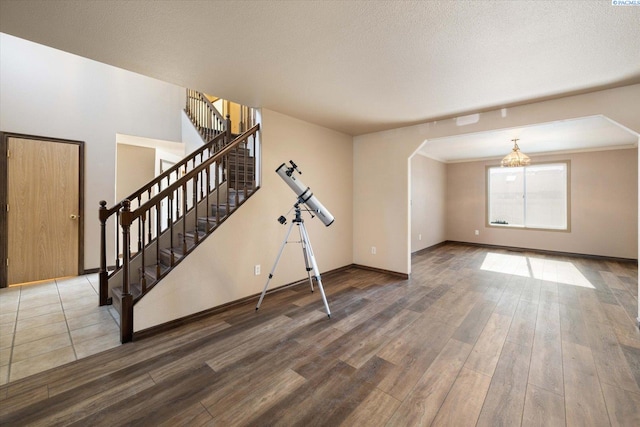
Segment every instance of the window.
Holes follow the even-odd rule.
[[[489,167],[487,171],[487,210],[489,226],[563,230],[568,230],[568,214],[569,210],[568,201],[568,178],[569,162],[541,164],[515,168]]]

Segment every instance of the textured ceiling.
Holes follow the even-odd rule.
[[[354,135],[580,92],[640,82],[640,7],[615,7],[608,1],[414,1],[108,1],[0,1],[0,31],[159,79],[257,107],[264,107]]]

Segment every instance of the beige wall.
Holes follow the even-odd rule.
[[[495,166],[499,161],[487,161],[451,164],[447,165],[447,220],[446,235],[448,240],[597,255],[626,258],[638,258],[638,174],[637,149],[627,149],[548,156],[532,156],[533,162],[570,160],[571,203],[570,232],[523,230],[486,226],[486,166]],[[480,230],[480,235],[476,236],[473,230]]]
[[[480,113],[475,123],[459,126],[455,119],[450,119],[354,137],[354,262],[375,267],[403,273],[410,273],[409,199],[409,159],[424,142],[434,138],[522,126],[601,114],[640,134],[640,117],[639,111],[640,84],[618,88]],[[377,245],[377,255],[371,255],[370,246]]]
[[[321,273],[351,264],[353,251],[352,238],[353,211],[352,196],[353,181],[352,168],[353,161],[352,140],[350,136],[267,110],[263,110],[261,138],[263,151],[262,172],[263,187],[240,209],[183,262],[176,267],[163,281],[135,306],[135,330],[139,331],[161,323],[185,316],[261,292],[289,225],[282,226],[275,220],[281,215],[286,214],[295,202],[295,195],[274,170],[282,163],[293,159],[304,173],[300,177],[336,218],[334,224],[327,228],[318,220],[305,216],[305,222]],[[275,287],[305,278],[306,272],[300,244],[288,244],[269,287]],[[261,264],[261,276],[254,276],[254,264]],[[316,291],[318,308],[322,309],[321,297]],[[291,240],[298,239],[297,230],[293,229]]]
[[[409,197],[408,177],[409,157],[413,152],[399,145],[405,145],[392,138],[387,138],[388,132],[383,135],[377,134],[355,137],[353,146],[354,158],[353,174],[354,180],[353,198],[354,214],[353,239],[353,263],[403,273],[410,273],[410,244],[408,239],[409,221],[408,201]],[[376,246],[377,254],[371,254],[371,246]]]
[[[411,252],[415,252],[442,242],[446,240],[445,234],[446,170],[446,165],[416,153],[411,159]]]
[[[116,200],[122,200],[128,196],[148,182],[154,179],[155,175],[155,170],[156,150],[153,148],[143,147],[125,144],[117,144],[116,161]]]

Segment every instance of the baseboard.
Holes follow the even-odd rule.
[[[517,247],[470,242],[448,240],[444,243],[467,245],[492,249],[497,249],[518,252],[532,252],[546,255],[565,256],[569,257],[593,259],[607,261],[621,262],[638,264],[638,259],[632,258],[624,258],[587,254],[567,252],[538,249]]]
[[[90,274],[99,273],[100,269],[101,268],[89,268],[91,269],[86,269],[81,273],[79,274]],[[111,272],[112,271],[116,269],[116,266],[114,265],[110,265],[112,266],[107,266],[107,271]]]
[[[205,310],[158,325],[139,331],[133,333],[133,341],[135,341],[162,333],[167,331],[189,323],[194,322],[206,317],[226,311],[230,308],[239,305],[244,304],[251,300],[256,298],[256,295],[252,295],[247,297]]]
[[[409,275],[405,273],[402,273],[373,267],[357,264],[352,264],[351,267],[377,272],[384,274],[386,274],[398,277],[404,280],[408,280],[409,279]]]
[[[260,292],[252,295],[218,306],[155,326],[134,333],[133,339],[137,340],[151,336],[206,317],[226,311],[231,308],[257,299],[260,295]],[[483,244],[471,242],[453,241],[448,240],[414,252],[412,255],[421,255],[448,244],[456,244],[494,249],[507,250],[517,252],[529,252],[560,256],[566,256],[613,261],[638,263],[638,259],[617,258],[594,255],[514,247],[497,245]],[[356,268],[391,275],[407,281],[410,276],[407,274],[359,264],[350,264],[322,273],[323,277],[324,276],[340,273],[351,268]],[[306,284],[308,279],[304,278],[269,290],[268,294],[280,291],[291,287]],[[640,316],[637,321],[640,328]]]
[[[247,303],[251,301],[257,301],[261,293],[258,293],[236,300],[177,319],[133,333],[133,341],[138,340],[152,336],[204,318],[216,314],[226,311],[233,307]],[[300,285],[308,284],[308,277],[300,280],[276,287],[268,290],[267,294],[269,294]],[[325,277],[339,273],[354,267],[354,265],[351,264],[341,267],[321,273],[321,276]]]
[[[411,255],[422,255],[428,252],[432,251],[449,243],[450,242],[445,240],[445,241],[435,244],[425,248],[419,250],[412,253]]]

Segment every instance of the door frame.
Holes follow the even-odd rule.
[[[8,132],[0,132],[0,182],[2,182],[0,187],[0,262],[3,266],[0,269],[0,288],[8,287],[8,268],[6,268],[6,262],[8,255],[8,216],[7,212],[8,194],[8,162],[7,158],[8,142],[8,138],[28,139],[70,144],[77,145],[79,150],[79,172],[78,177],[79,191],[78,210],[79,214],[78,239],[78,258],[77,275],[84,274],[84,161],[84,141],[71,140]]]

